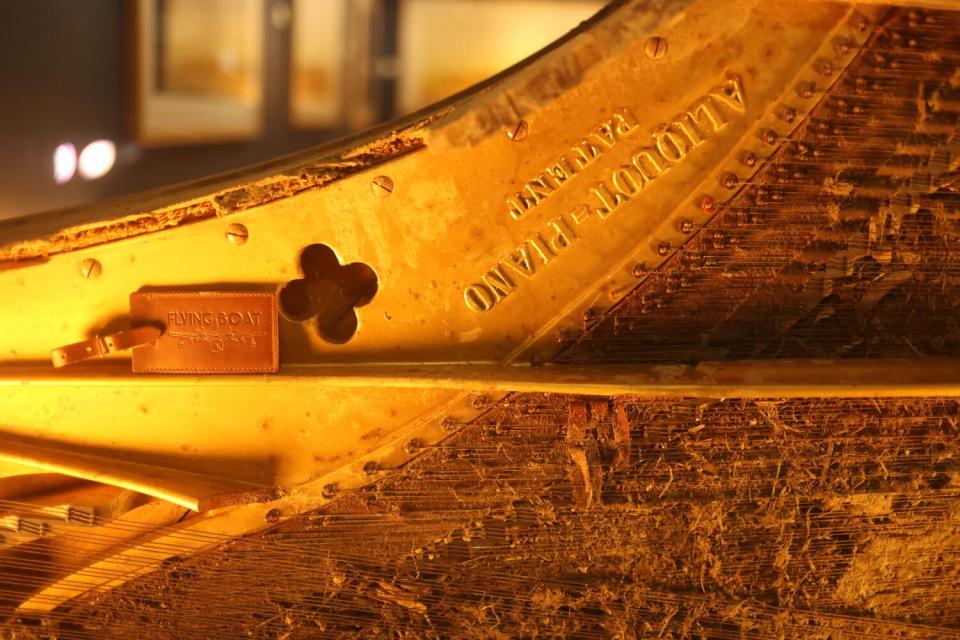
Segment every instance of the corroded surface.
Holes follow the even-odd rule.
[[[63,619],[58,638],[123,637],[147,625],[156,638],[209,637],[545,637],[872,638],[881,633],[907,638],[960,637],[960,523],[956,460],[959,450],[956,400],[788,400],[711,402],[603,400],[526,395],[507,398],[466,429],[387,480],[255,538],[224,543],[222,550],[190,561],[171,561],[164,570],[78,608]]]

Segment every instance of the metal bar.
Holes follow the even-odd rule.
[[[76,452],[33,442],[5,433],[0,440],[0,459],[31,466],[43,471],[63,474],[140,492],[198,512],[227,505],[275,500],[279,494],[277,489],[203,474],[124,460],[119,457],[108,457],[82,452]]]
[[[623,365],[615,364],[519,366],[488,363],[436,364],[288,365],[272,376],[244,375],[134,375],[124,368],[129,365],[121,361],[109,367],[93,367],[67,376],[49,369],[14,367],[0,370],[0,388],[25,385],[80,386],[256,386],[299,385],[359,389],[367,388],[434,389],[477,391],[569,393],[587,395],[633,395],[643,397],[915,397],[960,396],[960,359],[864,359],[860,360],[769,360],[706,362],[694,365]]]

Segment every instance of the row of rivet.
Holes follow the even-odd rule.
[[[759,129],[758,139],[763,147],[745,149],[735,154],[737,165],[750,170],[741,175],[735,167],[720,169],[718,184],[729,196],[719,192],[702,194],[694,202],[699,215],[694,216],[684,215],[668,226],[681,234],[681,246],[697,227],[694,217],[702,220],[711,218],[723,204],[732,200],[740,185],[746,185],[760,167],[760,159],[767,160],[779,147],[781,141],[799,125],[800,109],[792,104],[787,104],[771,111],[766,118],[771,123]],[[849,62],[866,40],[870,22],[863,13],[855,12],[848,23],[853,33],[847,37],[827,38],[808,69],[807,76],[795,84],[797,96],[805,102],[804,113],[810,113],[820,95],[816,78],[820,76],[830,79]],[[644,279],[657,266],[669,257],[675,248],[671,239],[665,238],[654,242],[653,249],[656,259],[652,261],[639,260],[632,263],[628,273],[635,280]],[[607,283],[611,299],[616,302],[635,285],[615,280]],[[602,313],[591,306],[581,312],[581,331],[602,320]],[[555,333],[557,343],[564,343],[577,334],[572,328],[560,328]],[[832,48],[836,60],[826,60]],[[720,239],[714,238],[714,244],[723,242],[722,233]],[[661,44],[666,52],[666,41]]]

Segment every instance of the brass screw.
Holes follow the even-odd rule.
[[[388,196],[392,193],[394,186],[392,179],[388,176],[380,175],[372,179],[371,188],[375,195],[384,198]]]
[[[237,246],[242,245],[247,241],[249,236],[248,230],[243,224],[235,223],[231,223],[228,227],[225,235],[228,241]]]
[[[782,118],[785,122],[789,123],[793,123],[796,119],[797,113],[796,109],[791,107],[786,107],[782,112]]]
[[[818,67],[818,71],[822,74],[826,76],[831,76],[834,71],[833,65],[828,61],[823,61]]]
[[[711,196],[707,195],[702,198],[700,202],[700,209],[706,213],[711,213],[715,210],[716,206],[716,200]]]
[[[765,143],[772,146],[776,144],[779,138],[778,134],[773,129],[768,129],[764,134],[763,138]]]
[[[453,416],[446,416],[441,420],[440,425],[443,430],[447,432],[451,432],[457,428],[458,423],[457,419]]]
[[[647,56],[652,59],[658,59],[662,57],[666,54],[668,46],[665,38],[657,36],[653,36],[648,39],[644,45],[644,49]]]
[[[591,308],[589,308],[583,311],[582,318],[583,323],[589,323],[597,319],[597,312]]]
[[[688,219],[684,219],[681,221],[680,228],[681,232],[685,234],[689,234],[693,231],[694,225],[693,221]]]
[[[403,450],[409,455],[416,453],[421,447],[421,440],[414,438],[407,442]]]
[[[739,181],[737,175],[731,172],[725,175],[723,181],[723,186],[727,189],[731,190],[735,189],[738,185]]]
[[[756,154],[750,151],[747,151],[742,155],[741,160],[744,165],[748,167],[754,167],[757,163],[758,158],[757,158]]]
[[[636,278],[640,278],[646,275],[647,270],[646,268],[646,264],[642,262],[638,262],[634,264],[632,269],[632,273]]]
[[[658,246],[657,251],[660,256],[666,256],[670,251],[671,246],[670,242],[661,242]]]
[[[489,397],[485,395],[481,394],[473,398],[472,405],[475,410],[482,410],[489,407],[491,401]]]
[[[798,88],[798,92],[801,98],[807,99],[812,98],[816,90],[816,85],[812,82],[803,82]]]
[[[80,270],[83,277],[87,279],[96,279],[102,274],[102,265],[98,260],[91,258],[85,258],[80,263]]]
[[[273,508],[268,511],[265,515],[266,522],[271,523],[275,523],[279,521],[282,515],[282,511],[278,508]]]
[[[334,483],[328,483],[323,486],[321,490],[321,494],[323,498],[327,499],[331,499],[335,494],[337,490],[337,485]]]
[[[362,470],[365,476],[369,477],[375,475],[379,470],[379,464],[375,461],[371,460],[364,464]]]
[[[514,141],[519,141],[524,139],[529,134],[529,125],[527,121],[520,119],[512,129],[508,129],[507,136]]]

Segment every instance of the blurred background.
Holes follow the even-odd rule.
[[[69,206],[219,173],[320,144],[416,110],[493,75],[562,36],[603,7],[603,0],[2,0],[0,14],[0,219]]]

